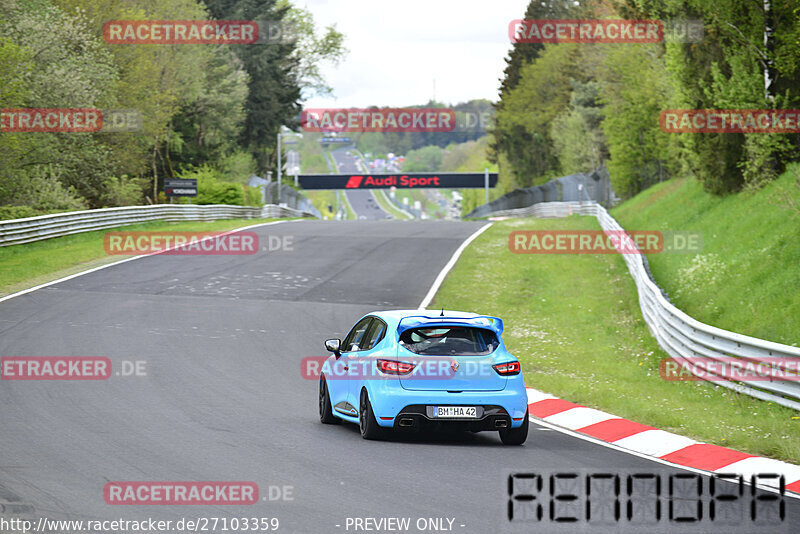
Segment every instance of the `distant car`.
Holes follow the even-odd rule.
[[[501,338],[504,323],[499,318],[455,311],[396,310],[374,312],[362,317],[352,328],[344,340],[328,339],[324,347],[333,354],[323,363],[319,384],[319,415],[322,423],[331,424],[346,421],[358,424],[363,439],[378,439],[392,429],[436,428],[478,431],[498,431],[503,444],[520,445],[526,441],[529,427],[526,390],[519,361],[507,351]]]

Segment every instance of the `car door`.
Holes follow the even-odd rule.
[[[364,380],[368,380],[374,378],[375,368],[374,359],[379,351],[379,345],[385,335],[387,326],[385,322],[375,316],[372,321],[368,329],[362,338],[358,350],[351,353],[349,366],[353,368],[354,379],[348,380],[349,400],[354,406],[358,407],[360,400],[360,390]]]
[[[362,319],[353,327],[345,338],[341,346],[341,355],[337,364],[336,376],[330,382],[336,382],[331,393],[332,409],[343,414],[353,416],[357,415],[358,398],[354,403],[350,395],[352,378],[348,375],[349,368],[358,354],[363,339],[373,321],[373,317],[369,316]]]

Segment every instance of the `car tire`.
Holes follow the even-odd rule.
[[[529,422],[528,411],[526,410],[522,425],[517,428],[511,428],[499,431],[500,438],[503,444],[508,445],[522,445],[527,439],[529,427]]]
[[[341,420],[333,415],[330,399],[326,382],[324,376],[321,376],[319,386],[319,413],[320,421],[324,424],[338,424]]]
[[[383,430],[377,423],[366,389],[362,389],[360,398],[359,411],[359,427],[362,438],[369,440],[373,440],[380,439],[384,434]]]

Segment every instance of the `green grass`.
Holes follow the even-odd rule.
[[[415,200],[420,200],[422,210],[423,210],[430,219],[441,219],[445,217],[446,213],[446,209],[434,202],[420,189],[396,189],[396,197],[401,204],[403,198],[409,198],[409,207],[413,209]]]
[[[323,149],[319,143],[322,134],[318,134],[306,132],[303,137],[297,140],[300,153],[301,172],[305,174],[324,174],[329,172],[328,163]]]
[[[371,190],[376,201],[383,210],[392,215],[395,219],[402,220],[407,220],[413,218],[399,209],[392,203],[386,195],[385,191],[381,189],[376,190]]]
[[[117,261],[131,256],[106,254],[103,245],[103,237],[106,232],[121,230],[126,231],[222,231],[271,221],[274,219],[231,219],[209,222],[184,222],[176,223],[156,222],[132,225],[109,229],[77,234],[24,244],[8,246],[0,248],[0,296],[9,294],[89,269]]]
[[[331,219],[335,217],[337,205],[336,191],[331,190],[304,190],[303,194],[307,196],[314,206],[324,218]],[[328,206],[333,206],[333,212],[328,211]]]
[[[328,172],[333,174],[337,174],[338,170],[335,159],[332,154],[328,150],[324,154],[325,160],[328,168]]]
[[[612,210],[612,215],[628,230],[681,230],[699,232],[703,237],[703,251],[698,254],[659,253],[648,256],[654,277],[677,307],[700,321],[725,329],[786,344],[800,345],[800,212],[785,207],[788,203],[800,204],[800,190],[795,182],[800,179],[800,165],[795,165],[779,179],[758,192],[745,192],[721,198],[705,193],[699,183],[693,180],[677,180],[666,182],[650,189]]]
[[[303,193],[310,199],[312,203],[320,212],[324,218],[334,219],[336,215],[339,202],[337,199],[337,192],[333,190],[304,190]],[[352,220],[356,218],[355,213],[350,205],[346,200],[345,191],[340,191],[341,204],[345,212],[345,219]],[[328,205],[335,207],[333,212],[328,211]]]
[[[734,393],[724,388],[703,382],[666,382],[659,377],[659,360],[666,357],[644,323],[639,307],[636,289],[620,255],[517,255],[508,251],[508,235],[511,230],[600,229],[594,217],[574,217],[552,220],[522,219],[497,222],[467,248],[445,281],[430,308],[437,309],[441,307],[497,315],[505,321],[504,339],[509,350],[521,360],[526,382],[530,386],[571,401],[698,440],[787,461],[800,462],[800,414],[790,409]]]
[[[342,190],[340,193],[340,198],[345,211],[345,220],[353,220],[357,219],[356,214],[349,202],[349,200],[346,194],[346,191]]]

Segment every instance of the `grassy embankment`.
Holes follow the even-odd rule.
[[[508,235],[512,230],[600,229],[594,217],[573,217],[553,220],[527,219],[499,221],[467,248],[454,269],[448,276],[431,306],[497,315],[505,320],[507,347],[522,360],[526,381],[530,386],[575,402],[699,440],[800,464],[800,412],[738,394],[706,382],[670,382],[659,376],[659,361],[666,357],[643,321],[634,284],[620,255],[515,255],[508,249]],[[695,255],[666,254],[650,255],[654,275],[679,307],[700,320],[727,329],[794,345],[800,342],[800,212],[782,207],[786,203],[800,204],[800,189],[794,184],[799,168],[795,167],[761,191],[718,198],[705,194],[697,183],[687,180],[661,183],[612,211],[628,230],[690,230],[704,233],[704,251]]]

